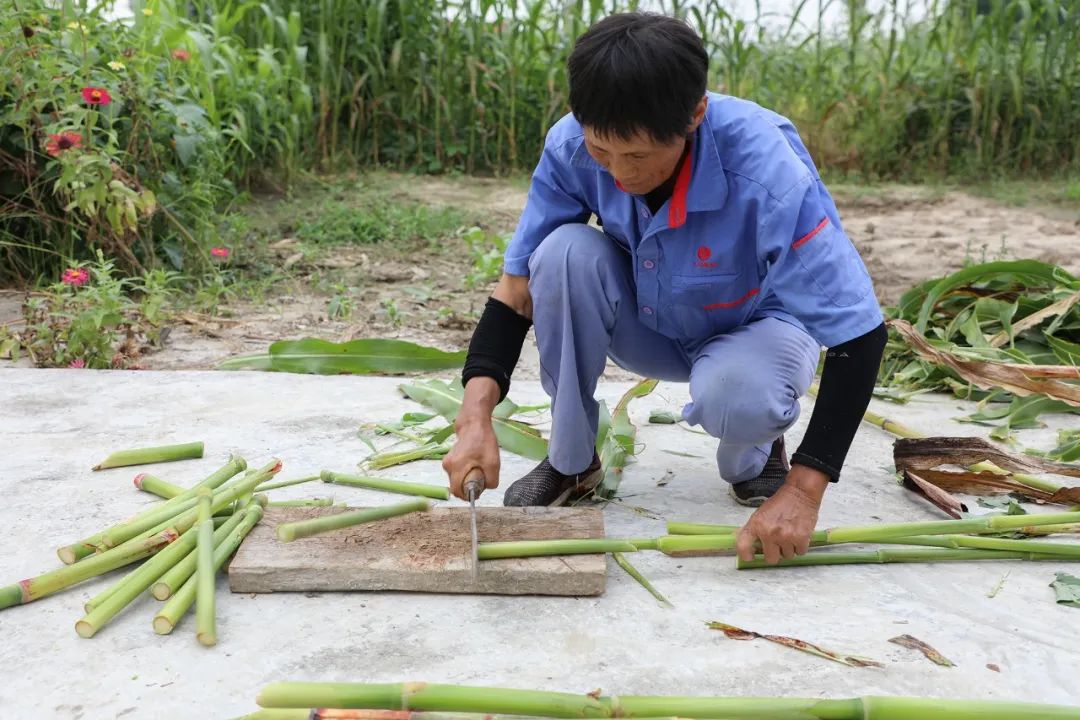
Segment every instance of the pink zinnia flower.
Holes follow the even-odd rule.
[[[215,247],[210,249],[210,254],[215,257],[220,258],[225,258],[229,257],[230,253],[229,249],[225,247]]]
[[[172,51],[172,56],[176,61],[187,62],[190,58],[190,54],[187,50],[183,49],[176,49]]]
[[[86,87],[82,89],[82,96],[85,102],[91,105],[98,105],[102,106],[110,104],[112,99],[108,91],[104,88]]]
[[[80,358],[76,358],[70,362],[68,368],[79,369],[84,369],[86,365],[84,359]]]
[[[69,149],[76,149],[81,146],[82,138],[80,134],[73,132],[63,132],[59,134],[48,134],[49,140],[46,146],[46,152],[53,157],[57,157],[63,152]]]
[[[85,284],[89,281],[89,274],[87,270],[82,268],[69,268],[64,271],[61,280],[63,284],[75,286],[81,286]]]

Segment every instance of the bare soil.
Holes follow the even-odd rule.
[[[270,245],[276,265],[287,268],[293,279],[282,290],[259,302],[232,302],[216,317],[184,312],[171,330],[163,349],[144,358],[141,367],[160,370],[207,369],[236,354],[262,351],[271,341],[312,336],[338,341],[362,337],[398,337],[449,349],[465,347],[490,287],[467,288],[465,280],[473,265],[465,242],[454,236],[436,244],[405,248],[391,244],[339,247],[320,259],[296,262],[295,241],[285,237]],[[902,293],[920,281],[960,269],[966,261],[1031,258],[1059,264],[1074,273],[1080,273],[1080,209],[1033,202],[1021,208],[958,191],[942,191],[920,186],[886,186],[863,189],[848,187],[833,188],[844,226],[859,250],[873,278],[879,299],[885,304],[895,303]],[[493,179],[388,176],[395,197],[436,205],[452,205],[465,212],[471,222],[501,233],[512,230],[525,199],[525,183]],[[316,292],[312,279],[329,274],[346,286],[358,288],[353,297],[357,309],[346,321],[327,317],[328,294]],[[0,290],[0,324],[17,324],[22,294]],[[535,359],[527,349],[521,370],[525,377],[536,376]],[[259,203],[268,208],[274,201],[263,198]]]

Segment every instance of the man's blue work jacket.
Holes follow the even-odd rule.
[[[504,271],[512,275],[528,276],[531,252],[555,229],[567,223],[586,223],[594,213],[606,234],[628,252],[632,263],[639,321],[666,336],[692,346],[762,317],[774,316],[803,328],[822,345],[829,348],[869,332],[883,321],[867,269],[842,226],[835,206],[795,128],[786,118],[745,100],[709,92],[706,116],[694,135],[690,154],[680,167],[672,196],[654,216],[643,197],[626,193],[586,149],[581,125],[569,114],[550,129],[542,156],[532,178],[525,208],[505,255]]]

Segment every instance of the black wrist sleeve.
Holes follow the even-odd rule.
[[[791,462],[811,467],[827,474],[831,481],[837,481],[847,454],[873,393],[887,337],[887,327],[883,323],[872,331],[828,350],[826,356],[817,400],[805,435],[797,451],[791,456]]]
[[[500,386],[500,403],[509,392],[511,375],[519,359],[526,335],[532,324],[530,320],[520,315],[500,301],[491,296],[487,303],[471,339],[462,376],[462,385],[466,386],[470,379],[480,376],[493,378]]]

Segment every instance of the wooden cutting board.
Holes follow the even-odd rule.
[[[263,520],[250,532],[230,564],[228,574],[231,591],[241,593],[289,591],[401,591],[519,595],[592,596],[604,592],[607,560],[603,554],[480,561],[478,581],[472,581],[470,573],[471,544],[468,507],[442,507],[283,543],[275,538],[277,524],[358,509],[333,507],[267,508]],[[604,537],[603,514],[596,508],[484,507],[476,509],[479,542]]]

